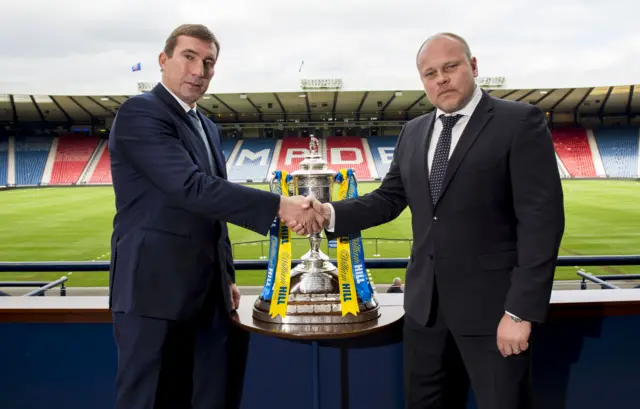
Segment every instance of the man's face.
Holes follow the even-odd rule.
[[[443,111],[449,113],[454,112],[464,107],[472,97],[475,85],[474,78],[478,75],[476,57],[469,60],[465,54],[462,44],[456,40],[445,37],[438,37],[428,42],[418,56],[417,65],[427,96],[432,104]]]
[[[177,96],[187,104],[192,105],[204,95],[214,74],[214,69],[218,51],[213,43],[209,43],[193,37],[181,36],[177,40],[176,46],[171,57],[162,52],[159,58],[160,66],[163,70],[162,77],[163,83]]]

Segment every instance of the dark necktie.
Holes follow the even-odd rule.
[[[200,120],[195,110],[192,109],[187,112],[196,127],[202,140],[206,150],[208,159],[212,172],[214,171],[212,151],[205,132],[202,125]]]
[[[457,121],[463,116],[458,114],[446,116],[442,113],[439,117],[443,124],[443,128],[438,141],[436,147],[429,176],[429,179],[433,205],[435,206],[441,193],[442,185],[446,172],[449,157],[452,135],[452,130]]]

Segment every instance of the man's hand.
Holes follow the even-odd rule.
[[[231,298],[232,310],[237,310],[239,307],[240,302],[241,294],[235,283],[230,283],[229,287],[230,289]]]
[[[284,223],[298,234],[302,235],[321,231],[324,221],[323,217],[315,211],[312,205],[315,199],[300,196],[290,197],[282,196],[280,205],[279,216]]]
[[[519,322],[515,322],[506,312],[499,324],[497,332],[497,346],[503,356],[506,357],[515,354],[519,354],[528,349],[529,345],[528,341],[531,333],[531,323],[526,321]]]
[[[288,224],[293,220],[302,220],[306,210],[311,208],[312,204],[312,199],[301,196],[292,196],[294,197],[281,196],[278,214],[279,218],[284,222]]]
[[[331,216],[331,210],[328,204],[324,204],[316,199],[313,199],[313,204],[311,209],[307,210],[306,220],[300,221],[295,220],[289,223],[289,227],[296,233],[299,235],[306,235],[315,232],[319,232],[329,224]]]

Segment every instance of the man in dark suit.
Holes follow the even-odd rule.
[[[314,208],[325,217],[331,237],[342,236],[394,220],[408,205],[411,211],[414,242],[406,275],[404,344],[406,399],[407,408],[464,408],[469,379],[480,409],[518,409],[531,407],[530,384],[531,351],[529,344],[532,323],[542,323],[546,317],[559,247],[564,230],[563,194],[551,137],[542,112],[532,105],[493,98],[475,85],[478,68],[465,40],[454,34],[442,33],[429,38],[418,51],[417,65],[427,96],[436,109],[405,124],[399,136],[390,169],[378,189],[358,198],[323,205],[315,201]],[[290,225],[299,233],[314,229],[292,220]]]
[[[206,91],[212,78],[220,47],[213,33],[202,25],[182,25],[172,32],[159,59],[163,80],[150,92],[130,98],[120,107],[110,133],[109,145],[116,209],[111,245],[110,306],[113,315],[115,340],[118,348],[117,409],[188,408],[225,408],[226,337],[230,311],[238,306],[240,294],[236,286],[227,222],[266,235],[277,214],[284,219],[302,217],[303,210],[311,207],[310,200],[299,197],[289,198],[228,182],[219,133],[214,123],[197,111],[196,103]]]

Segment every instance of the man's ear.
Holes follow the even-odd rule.
[[[169,58],[164,52],[161,52],[159,55],[158,60],[161,72],[162,71],[163,71],[165,67],[166,63]]]

